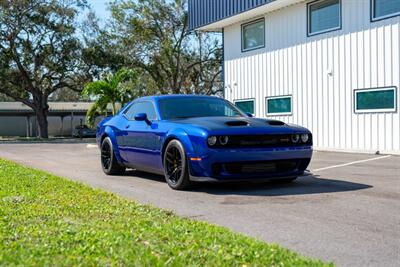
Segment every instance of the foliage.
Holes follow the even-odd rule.
[[[222,46],[221,48],[220,34],[198,34],[188,28],[187,0],[175,0],[171,1],[161,0],[136,1],[132,0],[113,1],[110,6],[112,13],[112,17],[104,30],[100,30],[85,39],[91,45],[96,47],[95,51],[101,51],[113,58],[119,58],[119,62],[128,67],[141,70],[145,77],[147,94],[162,93],[160,94],[175,93],[215,94],[222,91],[221,70]],[[96,25],[92,20],[91,25]],[[92,26],[92,30],[98,27]]]
[[[6,102],[13,101],[13,99],[9,97],[4,94],[0,93],[0,102]]]
[[[115,72],[127,65],[124,56],[116,52],[114,46],[116,43],[105,34],[107,29],[100,26],[100,20],[91,9],[87,14],[86,19],[82,23],[80,29],[80,34],[84,44],[84,47],[82,51],[82,59],[88,67],[91,76],[95,79],[100,79],[103,73],[111,72]]]
[[[90,11],[83,24],[78,24],[76,20],[79,13],[88,8],[86,0],[71,0],[67,1],[47,0],[0,0],[0,84],[0,98],[20,101],[32,108],[35,112],[41,137],[48,138],[48,100],[77,100],[83,85],[89,81],[101,79],[103,73],[115,72],[123,67],[135,70],[138,75],[132,90],[136,92],[134,96],[154,94],[179,93],[214,94],[222,92],[221,67],[222,50],[220,35],[214,34],[197,33],[188,29],[187,0],[117,0],[111,3],[112,18],[106,23],[106,27],[99,27],[99,19]]]
[[[77,90],[72,90],[68,88],[59,88],[61,89],[57,90],[48,97],[49,101],[56,102],[72,102],[81,101],[83,100],[80,92],[76,91]]]
[[[97,113],[103,114],[107,112],[108,104],[111,104],[112,111],[112,115],[116,114],[118,110],[117,106],[118,102],[122,106],[137,96],[138,92],[135,87],[135,83],[139,77],[135,71],[126,69],[124,68],[113,74],[108,74],[104,79],[96,81],[90,82],[86,85],[82,93],[85,97],[90,97],[95,98],[95,102],[87,112],[87,124],[92,127]]]
[[[167,211],[135,203],[108,193],[40,171],[24,167],[4,160],[0,160],[0,266],[184,266],[324,266],[321,262],[304,258],[277,245],[271,245],[230,231],[224,228],[188,219],[181,218]]]
[[[0,92],[17,101],[23,102],[35,111],[39,127],[41,137],[48,138],[47,124],[48,99],[51,94],[62,88],[67,88],[73,90],[80,90],[81,84],[88,79],[81,57],[82,43],[75,33],[76,27],[76,17],[79,11],[86,6],[85,0],[58,1],[54,0],[0,0],[0,81],[1,85]]]

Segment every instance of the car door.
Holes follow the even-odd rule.
[[[158,118],[153,103],[150,101],[144,101],[140,102],[136,102],[125,112],[126,123],[124,131],[124,148],[123,150],[124,158],[129,166],[140,170],[151,171],[157,171],[160,167],[158,163],[160,160],[161,140],[158,128]],[[134,116],[140,113],[146,113],[148,121],[136,121]]]

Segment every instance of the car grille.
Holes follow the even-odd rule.
[[[212,170],[214,175],[229,174],[277,174],[296,171],[304,171],[308,165],[310,160],[308,159],[291,159],[287,160],[260,161],[250,162],[238,162],[220,163],[216,163],[212,165]]]
[[[293,143],[291,140],[291,135],[285,134],[276,134],[274,135],[236,135],[228,136],[230,141],[225,145],[217,144],[213,147],[219,148],[246,147],[280,147],[297,146],[312,145],[312,138],[309,134],[309,139],[307,143],[297,142],[299,143]]]

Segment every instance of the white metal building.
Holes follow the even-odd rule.
[[[400,122],[398,89],[400,85],[400,0],[319,0],[315,1],[293,0],[245,0],[241,1],[217,0],[191,0],[189,6],[190,22],[193,29],[205,31],[222,31],[224,43],[224,67],[225,97],[244,109],[252,112],[258,117],[269,117],[305,126],[313,132],[315,149],[394,153],[400,153]],[[204,12],[211,12],[212,16],[208,18]],[[235,8],[239,2],[244,5]]]

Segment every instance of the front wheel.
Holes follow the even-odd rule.
[[[102,168],[104,173],[108,175],[119,175],[124,173],[126,169],[125,167],[120,165],[116,159],[112,143],[110,137],[105,137],[101,145],[101,162]]]
[[[176,140],[171,140],[168,144],[165,151],[163,160],[164,166],[164,170],[165,178],[169,186],[173,189],[177,190],[181,190],[189,188],[191,184],[189,177],[189,168],[187,162],[186,154],[183,146],[180,141]]]

